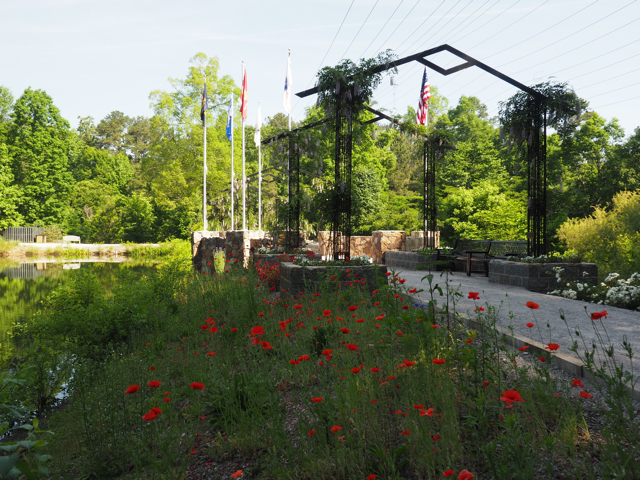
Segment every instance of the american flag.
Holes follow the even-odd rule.
[[[427,121],[427,116],[428,106],[427,101],[431,98],[430,87],[428,82],[426,65],[423,76],[418,108],[416,114],[416,120],[417,124],[426,125]]]

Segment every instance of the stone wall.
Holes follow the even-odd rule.
[[[419,248],[421,248],[425,245],[424,238],[424,231],[411,231],[411,237],[407,237],[406,246],[406,251],[409,252]],[[428,232],[430,238],[433,238],[435,232],[435,243],[434,248],[439,248],[440,244],[440,231],[434,232]]]
[[[384,253],[389,250],[405,251],[406,247],[406,232],[402,231],[374,231],[371,238],[372,240],[372,255],[373,263],[379,264],[383,263]]]
[[[292,263],[280,263],[280,288],[283,297],[299,294],[301,292],[310,292],[319,291],[321,283],[328,281],[330,276],[334,276],[333,283],[341,289],[354,288],[363,289],[369,293],[378,288],[380,284],[387,284],[386,270],[386,266],[371,265],[363,266],[299,266]],[[360,280],[364,278],[364,283],[355,283],[354,280]]]
[[[598,269],[596,264],[584,263],[527,263],[510,261],[492,260],[489,264],[489,282],[526,288],[531,291],[545,293],[566,286],[566,284],[561,285],[557,282],[553,268],[561,266],[564,270],[562,274],[563,278],[572,280],[579,279],[581,283],[586,283],[597,286]]]
[[[366,255],[372,258],[373,252],[371,237],[369,236],[350,236],[350,257],[354,257],[360,255]],[[318,233],[319,255],[326,257],[330,256],[333,252],[332,246],[330,241],[331,239],[331,231],[322,231]],[[343,243],[346,239],[341,236],[341,240]]]
[[[389,250],[384,253],[384,264],[388,267],[392,267],[410,270],[429,270],[438,271],[437,266],[432,262],[436,262],[437,254],[432,254],[425,255],[412,252],[393,251]]]
[[[212,236],[210,237],[204,237],[199,240],[198,243],[197,249],[192,259],[193,267],[200,273],[204,273],[211,274],[215,273],[214,258],[215,253],[219,251],[224,251],[225,245],[225,238]]]

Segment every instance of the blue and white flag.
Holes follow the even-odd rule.
[[[233,106],[233,95],[230,100],[230,104],[229,105],[227,122],[226,127],[226,134],[229,141],[231,141],[233,133],[232,132],[232,128]]]
[[[284,90],[283,107],[290,115],[291,113],[291,90],[292,84],[291,86],[292,81],[291,74],[291,62],[290,51],[288,58],[287,70],[285,80]]]

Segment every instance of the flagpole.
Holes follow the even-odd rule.
[[[291,112],[289,109],[288,120],[288,126],[290,132],[291,130]],[[289,47],[289,63],[290,65],[291,50]],[[291,88],[289,85],[289,89]],[[290,96],[290,93],[289,94]]]
[[[206,111],[205,109],[203,120],[203,141],[204,139],[203,148],[203,230],[208,231],[207,211],[206,202],[206,188],[207,166],[207,161],[206,163],[207,156],[206,121]],[[205,78],[205,97],[206,95],[206,76]]]
[[[245,160],[245,127],[244,110],[242,113],[242,192],[243,196],[242,203],[242,229],[246,231],[246,183]],[[243,60],[242,65],[242,74],[243,82],[244,84],[245,72],[245,66]],[[246,91],[244,101],[246,103]],[[243,110],[246,108],[243,102]]]
[[[258,217],[258,231],[261,231],[261,188],[262,176],[261,171],[262,173],[261,152],[261,138],[258,138],[258,149],[259,159],[258,157],[259,163],[258,167],[259,169],[259,183],[258,188],[259,186],[258,210],[259,208]],[[260,101],[258,107],[258,111],[260,116]]]
[[[234,119],[233,108],[233,93],[231,93],[231,231],[235,230],[234,207],[234,142],[233,123]]]

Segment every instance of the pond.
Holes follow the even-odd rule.
[[[111,288],[118,272],[125,268],[134,270],[142,274],[153,269],[153,264],[130,261],[123,257],[120,261],[65,260],[40,259],[34,262],[22,263],[4,262],[0,263],[0,358],[7,356],[12,351],[12,341],[8,334],[11,330],[14,323],[28,322],[39,308],[39,303],[57,288],[66,285],[77,270],[83,269],[94,273],[107,291]]]

